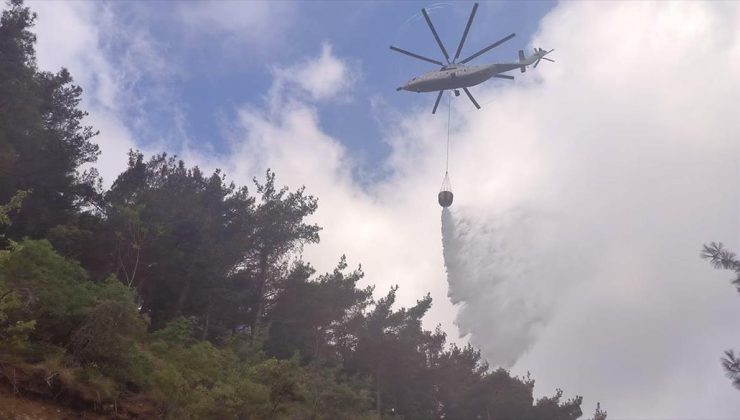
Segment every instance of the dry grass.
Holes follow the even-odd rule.
[[[144,394],[123,394],[116,391],[116,384],[111,380],[101,376],[81,378],[83,369],[73,367],[66,367],[60,360],[52,359],[34,365],[15,358],[4,356],[0,358],[0,420],[11,419],[89,419],[118,418],[122,419],[141,418],[159,418],[158,405]]]

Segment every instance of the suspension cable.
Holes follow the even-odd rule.
[[[447,137],[447,141],[446,162],[446,170],[445,174],[446,176],[448,172],[449,162],[449,155],[450,133],[450,126],[451,104],[451,96],[452,96],[451,92],[452,91],[448,92],[448,118]]]

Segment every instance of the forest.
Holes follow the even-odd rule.
[[[105,189],[94,165],[100,152],[94,138],[105,135],[84,124],[86,113],[80,106],[83,92],[66,69],[50,72],[37,68],[33,27],[36,16],[21,0],[8,2],[0,20],[0,247],[0,381],[3,391],[17,398],[42,400],[109,418],[229,419],[575,419],[582,416],[581,397],[566,399],[560,389],[543,398],[534,398],[534,378],[513,376],[505,369],[489,366],[476,348],[448,343],[442,329],[425,330],[421,321],[432,304],[431,296],[421,296],[413,307],[403,308],[396,304],[396,287],[384,291],[364,286],[362,269],[350,267],[342,256],[332,272],[318,273],[302,256],[302,248],[320,241],[321,227],[306,221],[317,209],[318,199],[302,188],[280,186],[277,175],[269,170],[247,186],[234,185],[221,170],[208,174],[166,153],[148,157],[137,151],[129,151],[127,168]],[[597,407],[594,418],[604,420],[607,414]]]

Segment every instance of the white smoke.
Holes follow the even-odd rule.
[[[481,215],[459,207],[452,211],[446,208],[442,212],[442,230],[443,252],[449,286],[448,296],[452,302],[461,306],[456,321],[462,335],[470,335],[471,343],[485,350],[488,361],[494,365],[511,367],[523,353],[533,345],[539,328],[543,324],[548,312],[546,305],[547,300],[538,294],[542,289],[533,283],[542,270],[532,239],[538,218],[532,217],[526,210],[516,209],[498,214]]]

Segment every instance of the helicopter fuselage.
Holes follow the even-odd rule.
[[[479,4],[475,2],[454,57],[449,54],[443,44],[425,8],[421,11],[428,26],[447,63],[431,58],[391,45],[389,49],[414,58],[441,66],[439,70],[425,73],[414,78],[395,90],[399,91],[404,90],[412,92],[437,92],[437,97],[431,114],[435,113],[445,90],[453,90],[456,97],[460,95],[459,89],[463,90],[470,101],[480,110],[480,106],[467,88],[479,84],[493,77],[502,78],[513,80],[513,76],[502,74],[515,69],[520,69],[523,74],[531,64],[535,69],[541,60],[555,61],[544,57],[554,50],[547,51],[541,48],[535,48],[532,55],[526,57],[523,50],[518,51],[518,62],[496,63],[485,65],[469,66],[465,64],[516,36],[512,33],[508,35],[467,57],[459,59]]]
[[[402,86],[397,89],[415,92],[432,92],[444,90],[465,88],[477,85],[491,78],[497,74],[520,68],[523,63],[496,63],[495,64],[468,66],[457,64],[453,64],[447,65],[438,70],[425,73],[412,79]]]

